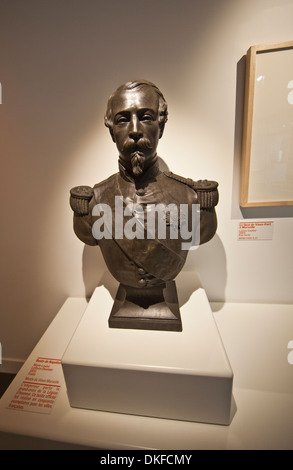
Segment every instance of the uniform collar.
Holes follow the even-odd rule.
[[[118,165],[119,163],[119,172],[122,178],[126,180],[135,184],[141,184],[145,182],[147,182],[155,178],[160,172],[158,160],[158,156],[156,155],[153,162],[149,168],[147,170],[143,172],[143,174],[138,177],[134,177],[133,175],[129,173],[123,165],[119,159]]]

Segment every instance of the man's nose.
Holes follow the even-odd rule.
[[[143,135],[140,122],[137,116],[133,116],[130,122],[129,131],[129,137],[136,141],[138,141]]]

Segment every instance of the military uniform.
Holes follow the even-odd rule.
[[[167,281],[173,280],[181,270],[185,262],[188,251],[181,248],[184,241],[179,233],[178,239],[159,239],[156,233],[153,239],[145,238],[141,239],[135,238],[131,240],[125,237],[121,239],[115,239],[115,229],[113,225],[112,237],[98,240],[93,236],[92,229],[94,223],[97,218],[92,213],[95,205],[100,203],[107,204],[115,213],[115,196],[120,196],[123,201],[123,207],[129,204],[139,204],[145,212],[148,205],[161,203],[165,205],[174,204],[178,207],[182,204],[187,204],[189,217],[191,213],[192,204],[200,204],[200,245],[206,242],[214,236],[217,226],[217,221],[214,207],[218,201],[217,183],[207,180],[195,182],[190,179],[186,179],[169,172],[160,172],[157,160],[141,177],[134,179],[119,162],[119,172],[91,188],[87,186],[80,186],[72,189],[70,201],[74,214],[74,230],[79,239],[89,245],[99,245],[109,270],[117,281],[128,286],[138,288],[145,288],[163,285]],[[168,212],[166,218],[167,227],[177,222],[179,230],[182,220],[168,220]]]

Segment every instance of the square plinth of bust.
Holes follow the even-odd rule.
[[[113,300],[106,287],[102,286],[95,289],[84,314],[62,358],[62,364],[70,406],[80,408],[188,421],[228,425],[231,420],[233,374],[207,299],[204,289],[199,287],[194,291],[187,302],[180,306],[183,328],[182,332],[108,328],[108,318],[113,304]]]

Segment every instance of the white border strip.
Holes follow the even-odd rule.
[[[24,359],[8,358],[3,357],[2,360],[2,364],[0,364],[0,373],[8,373],[17,374],[20,369],[24,363],[25,361]]]

